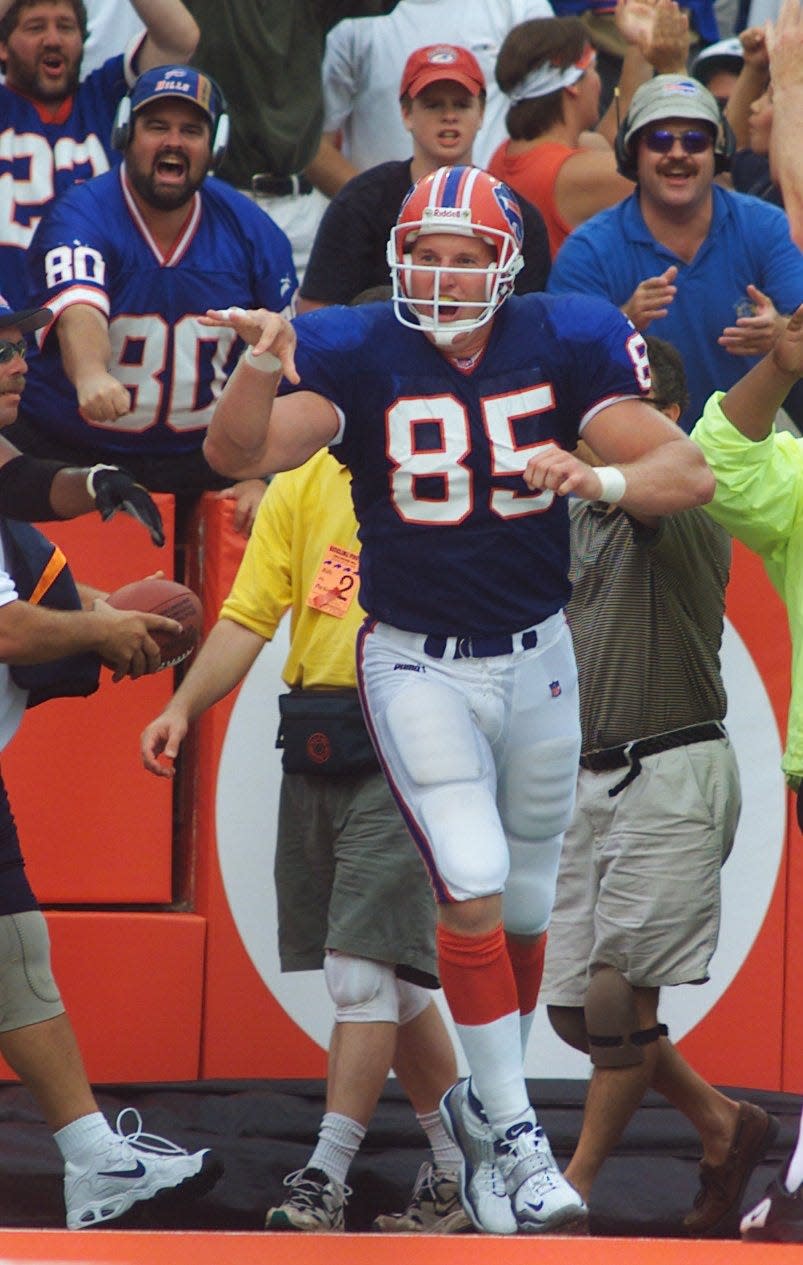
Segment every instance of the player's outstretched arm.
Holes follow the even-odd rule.
[[[171,63],[184,63],[189,62],[197,46],[200,36],[200,30],[194,19],[181,0],[130,0],[146,28],[147,36],[137,53],[136,64],[137,73],[141,73],[150,68]]]
[[[769,435],[777,413],[792,386],[803,376],[803,303],[787,322],[770,352],[729,390],[720,401],[721,410],[736,429],[748,439],[760,442]]]
[[[334,438],[338,429],[338,417],[333,405],[323,397],[309,391],[277,399],[276,394],[282,373],[294,384],[300,383],[293,358],[296,341],[293,325],[278,314],[262,309],[245,311],[238,308],[208,311],[202,322],[210,326],[224,325],[235,329],[248,345],[217,402],[203,445],[204,456],[213,469],[232,478],[242,480],[297,467]]]
[[[157,776],[172,777],[176,771],[173,764],[191,722],[232,690],[245,676],[265,643],[263,637],[244,626],[224,617],[217,622],[194,659],[179,688],[162,713],[145,728],[140,738],[140,751],[145,768]]]
[[[147,529],[155,545],[164,545],[164,531],[160,512],[149,493],[126,472],[114,466],[99,465],[91,468],[80,468],[23,454],[0,436],[0,515],[25,521],[36,522],[70,519],[97,510],[105,522],[120,510],[133,517]]]

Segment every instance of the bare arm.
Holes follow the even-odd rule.
[[[783,0],[776,24],[768,23],[767,34],[774,98],[774,107],[770,146],[770,155],[773,177],[781,187],[792,239],[803,250],[803,171],[800,154],[800,139],[803,128],[803,14],[798,0]]]
[[[619,504],[637,517],[649,520],[708,502],[714,494],[714,479],[696,445],[661,413],[637,399],[612,404],[596,415],[584,429],[583,438],[603,461],[613,463],[619,468],[626,481],[626,490]],[[591,501],[600,497],[602,485],[596,469],[568,452],[554,448],[529,462],[524,478],[530,488],[548,488],[560,495],[575,494]]]
[[[159,762],[162,755],[171,761],[175,759],[190,724],[208,708],[228,694],[246,675],[265,643],[261,636],[244,626],[224,617],[215,625],[191,665],[179,688],[162,713],[146,727],[141,737],[140,750],[145,767],[157,776],[172,777],[175,771],[173,765]]]
[[[62,656],[85,652],[96,652],[106,664],[114,668],[117,679],[125,675],[136,677],[160,667],[159,646],[150,634],[155,631],[177,633],[181,626],[175,621],[155,614],[115,610],[102,601],[96,602],[93,610],[61,611],[17,600],[0,607],[0,661],[13,664],[30,664],[50,662]]]
[[[634,183],[618,173],[613,149],[608,148],[602,151],[586,149],[581,153],[572,155],[561,165],[555,184],[555,198],[561,215],[573,228],[583,223],[597,212],[614,205],[633,192]]]
[[[230,477],[244,479],[297,467],[334,438],[339,427],[335,407],[322,396],[307,391],[276,400],[276,394],[282,371],[294,384],[299,381],[294,362],[295,334],[292,325],[279,315],[262,309],[246,312],[228,309],[209,311],[202,322],[211,326],[222,324],[235,329],[250,346],[257,357],[265,353],[281,362],[271,373],[250,364],[248,354],[243,356],[231,376],[216,405],[203,446],[204,455],[212,468]]]
[[[138,73],[168,63],[188,63],[196,49],[200,36],[200,31],[196,22],[181,0],[130,0],[133,6],[146,28],[147,35],[137,54],[136,64]]]
[[[777,413],[790,389],[803,374],[803,304],[789,320],[769,353],[734,385],[720,401],[720,407],[734,427],[749,440],[761,441],[769,435]]]
[[[761,28],[753,27],[740,34],[744,59],[742,68],[724,110],[725,116],[732,129],[739,149],[749,147],[749,135],[748,122],[751,104],[765,91],[769,81],[769,59],[764,32]]]
[[[336,143],[337,133],[323,133],[317,153],[305,170],[307,177],[319,190],[329,197],[333,196],[351,179],[358,174],[358,170],[341,152]]]
[[[688,17],[681,10],[675,0],[617,0],[616,23],[628,44],[614,98],[596,129],[613,146],[620,118],[625,116],[637,88],[652,77],[653,73],[685,73],[689,43],[688,36]]]
[[[56,322],[55,329],[59,344],[63,368],[68,380],[75,386],[80,412],[90,421],[102,422],[116,419],[130,411],[131,404],[129,392],[107,369],[112,356],[107,320],[104,314],[90,304],[77,303],[67,307]]]

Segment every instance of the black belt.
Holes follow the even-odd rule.
[[[259,194],[273,196],[307,195],[311,193],[314,187],[310,180],[303,174],[284,176],[278,176],[271,173],[257,173],[251,177],[251,191]]]
[[[625,778],[608,791],[612,798],[633,781],[641,771],[640,759],[647,756],[657,754],[686,745],[727,738],[727,733],[719,722],[705,722],[619,746],[586,753],[580,756],[580,767],[595,772],[602,772],[628,767],[629,771]]]
[[[425,653],[431,657],[443,659],[450,643],[455,642],[452,658],[477,658],[496,657],[513,653],[515,649],[529,649],[537,646],[538,634],[534,628],[517,634],[502,634],[487,636],[456,636],[451,638],[432,636],[426,637],[423,648]]]

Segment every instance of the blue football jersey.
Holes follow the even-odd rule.
[[[464,372],[417,331],[400,326],[390,304],[323,309],[297,319],[299,389],[317,391],[343,410],[345,425],[341,441],[331,451],[351,469],[353,497],[362,540],[360,600],[371,617],[407,630],[441,635],[510,633],[529,627],[559,610],[568,600],[569,529],[566,500],[546,491],[529,491],[521,477],[529,459],[546,444],[573,450],[584,417],[606,402],[642,394],[646,357],[643,339],[615,307],[603,300],[533,294],[509,299],[496,315],[488,346],[471,371]]]
[[[14,308],[22,306],[25,294],[25,253],[43,214],[54,198],[74,184],[101,174],[119,163],[121,155],[111,148],[111,131],[117,105],[127,91],[123,55],[112,58],[85,79],[76,90],[68,116],[60,122],[44,122],[32,101],[0,84],[0,270],[0,289]]]
[[[250,199],[221,181],[208,177],[189,205],[187,220],[168,257],[163,255],[138,211],[121,168],[68,191],[52,208],[37,231],[29,253],[30,304],[48,306],[56,318],[72,303],[92,304],[108,317],[112,352],[110,371],[131,392],[131,411],[111,423],[89,423],[79,415],[75,390],[62,371],[57,338],[50,325],[38,333],[39,352],[31,355],[24,407],[40,431],[70,446],[90,447],[121,458],[130,451],[147,456],[175,455],[199,449],[217,399],[244,346],[233,330],[206,328],[197,319],[209,309],[233,305],[285,310],[297,285],[290,246],[284,232]]]

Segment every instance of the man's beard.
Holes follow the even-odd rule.
[[[157,188],[154,172],[144,174],[138,171],[129,169],[127,173],[133,187],[147,204],[160,211],[171,211],[186,205],[194,196],[203,180],[193,181],[188,175],[182,185],[165,188]]]
[[[29,74],[13,56],[9,56],[6,67],[6,79],[13,82],[16,91],[31,99],[49,103],[58,104],[71,96],[78,86],[80,65],[75,66],[71,72],[64,66],[68,76],[63,88],[56,88],[40,75],[38,65],[33,74]]]

